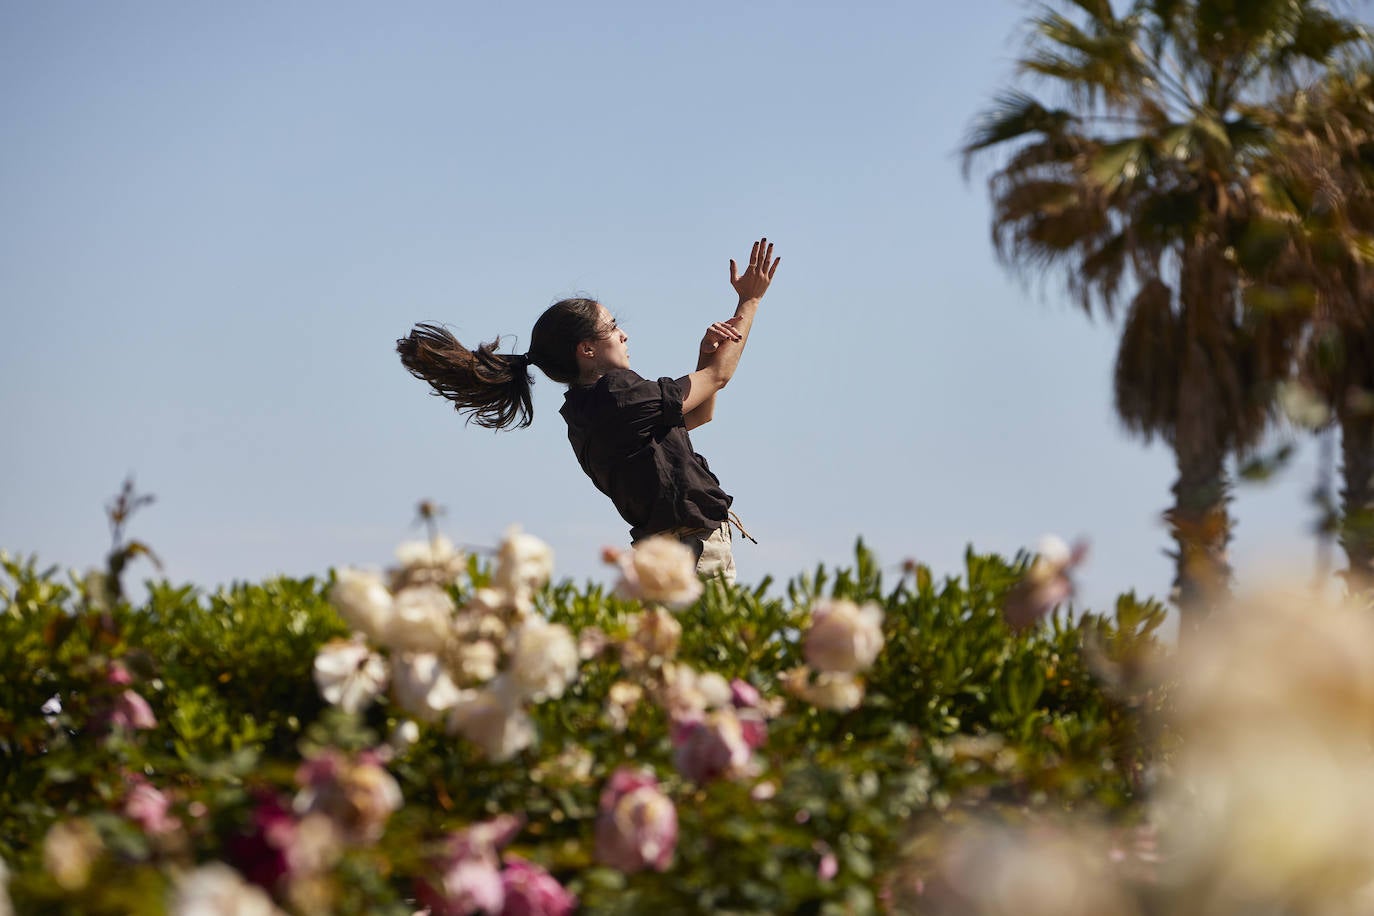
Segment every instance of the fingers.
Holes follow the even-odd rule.
[[[759,242],[755,242],[752,247],[748,268],[753,269],[757,267],[760,244]]]
[[[768,277],[770,282],[778,270],[777,269],[781,262],[780,256],[772,265],[771,269],[768,272]]]
[[[709,331],[725,339],[734,340],[738,340],[742,339],[742,335],[731,325],[725,322],[716,322],[710,326]]]
[[[730,281],[732,285],[738,281],[737,265],[734,259],[730,259],[729,263],[730,273]]]

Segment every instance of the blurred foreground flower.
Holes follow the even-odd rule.
[[[373,652],[358,638],[332,640],[321,647],[315,659],[313,669],[315,683],[326,701],[350,713],[356,713],[368,706],[385,687],[388,680],[388,670],[385,658]]]
[[[623,767],[613,774],[601,795],[595,835],[597,861],[629,874],[649,868],[662,872],[670,866],[677,840],[678,822],[675,806],[660,790],[657,780],[651,773]]]
[[[533,592],[548,582],[553,572],[553,553],[551,548],[539,538],[523,533],[517,525],[508,529],[498,552],[496,568],[493,577],[493,585],[514,598],[518,607],[525,608]]]
[[[1026,574],[1009,592],[1004,602],[1004,618],[1014,630],[1023,630],[1036,624],[1073,594],[1073,584],[1069,574],[1085,559],[1088,550],[1086,542],[1080,541],[1071,548],[1059,537],[1047,536],[1041,540],[1036,557]]]
[[[555,878],[542,868],[517,856],[507,856],[505,867],[501,874],[505,903],[502,912],[503,916],[568,916],[577,905],[577,900]]]
[[[784,690],[818,708],[842,712],[853,710],[861,706],[865,693],[863,682],[851,674],[823,672],[814,674],[804,666],[785,673],[783,680]]]
[[[552,624],[539,617],[530,616],[521,625],[515,635],[510,664],[510,676],[512,684],[523,697],[536,701],[560,698],[569,682],[575,678],[580,660],[577,644],[565,626]]]
[[[757,768],[752,759],[753,746],[739,717],[733,708],[727,708],[710,712],[702,720],[677,723],[673,726],[674,765],[683,776],[700,786],[719,778],[735,779],[756,775]]]
[[[271,899],[260,887],[250,884],[234,869],[220,862],[213,862],[201,866],[180,878],[174,886],[168,910],[170,916],[284,916]]]
[[[452,835],[446,844],[443,857],[435,863],[440,874],[438,884],[422,882],[419,889],[421,899],[428,905],[433,916],[466,916],[473,913],[497,914],[505,912],[506,896],[500,868],[499,850],[510,842],[521,827],[520,820],[510,815],[501,815],[491,820],[478,823]]]
[[[1374,620],[1360,607],[1322,602],[1309,592],[1274,592],[1255,600],[1241,601],[1214,615],[1182,644],[1172,673],[1178,684],[1175,721],[1183,737],[1172,776],[1158,802],[1158,817],[1167,854],[1160,876],[1182,904],[1174,912],[1203,913],[1205,900],[1231,900],[1229,912],[1370,912],[1374,902],[1368,895],[1374,878]]]
[[[639,542],[634,548],[618,555],[615,560],[622,574],[616,592],[629,599],[663,604],[672,607],[680,607],[690,604],[702,594],[703,585],[696,573],[696,560],[691,549],[674,538],[656,535]]]
[[[373,753],[365,752],[352,757],[332,749],[308,759],[298,770],[297,780],[302,786],[293,803],[298,814],[322,813],[329,818],[346,842],[369,844],[380,838],[391,814],[401,807],[403,801],[399,785]]]
[[[842,598],[821,601],[812,611],[812,621],[803,641],[803,652],[808,664],[820,672],[851,674],[867,670],[876,659],[884,643],[882,630],[883,614],[881,607],[872,601],[861,606]]]
[[[58,822],[49,829],[44,839],[42,854],[44,868],[59,886],[67,891],[77,891],[85,888],[89,881],[93,864],[103,853],[104,845],[94,826],[82,817]]]
[[[535,738],[534,723],[521,707],[517,697],[501,675],[490,687],[475,691],[468,691],[450,711],[448,718],[448,733],[458,733],[478,746],[489,760],[499,762],[509,759],[532,744]]]

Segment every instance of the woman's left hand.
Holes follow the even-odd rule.
[[[702,354],[707,355],[714,353],[723,342],[730,341],[738,341],[743,338],[733,325],[738,318],[732,317],[723,321],[711,324],[701,342],[700,350]]]

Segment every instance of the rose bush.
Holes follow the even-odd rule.
[[[887,577],[861,544],[855,566],[747,588],[713,582],[678,611],[660,606],[683,598],[671,550],[643,557],[638,597],[548,579],[552,554],[533,535],[512,531],[490,566],[443,543],[405,547],[385,575],[343,569],[326,579],[279,579],[212,592],[152,581],[144,602],[98,601],[84,579],[5,556],[0,584],[0,851],[15,912],[185,912],[215,904],[293,913],[647,912],[865,912],[893,908],[942,861],[913,855],[913,843],[976,810],[1007,821],[1070,807],[1129,823],[1141,817],[1156,745],[1141,723],[1162,695],[1132,677],[1164,614],[1160,605],[1123,597],[1113,618],[1056,616],[1019,634],[1002,617],[1002,603],[1033,565],[969,553],[961,575],[940,581],[919,564]]]

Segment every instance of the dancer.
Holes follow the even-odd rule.
[[[567,424],[569,440],[583,470],[630,524],[632,542],[656,535],[673,536],[695,551],[698,574],[735,580],[731,525],[740,526],[730,507],[734,499],[723,491],[704,458],[693,450],[688,431],[712,420],[716,396],[735,374],[759,305],[781,263],[765,237],[754,244],[744,273],[731,258],[730,281],[739,299],[733,316],[709,326],[699,346],[697,370],[678,378],[645,379],[630,369],[626,334],[603,304],[587,298],[563,299],[546,310],[534,325],[527,354],[497,354],[497,340],[469,351],[443,327],[420,323],[396,345],[405,367],[477,424],[492,429],[528,426],[532,420],[530,365],[536,367],[552,380],[569,386],[560,412]]]

